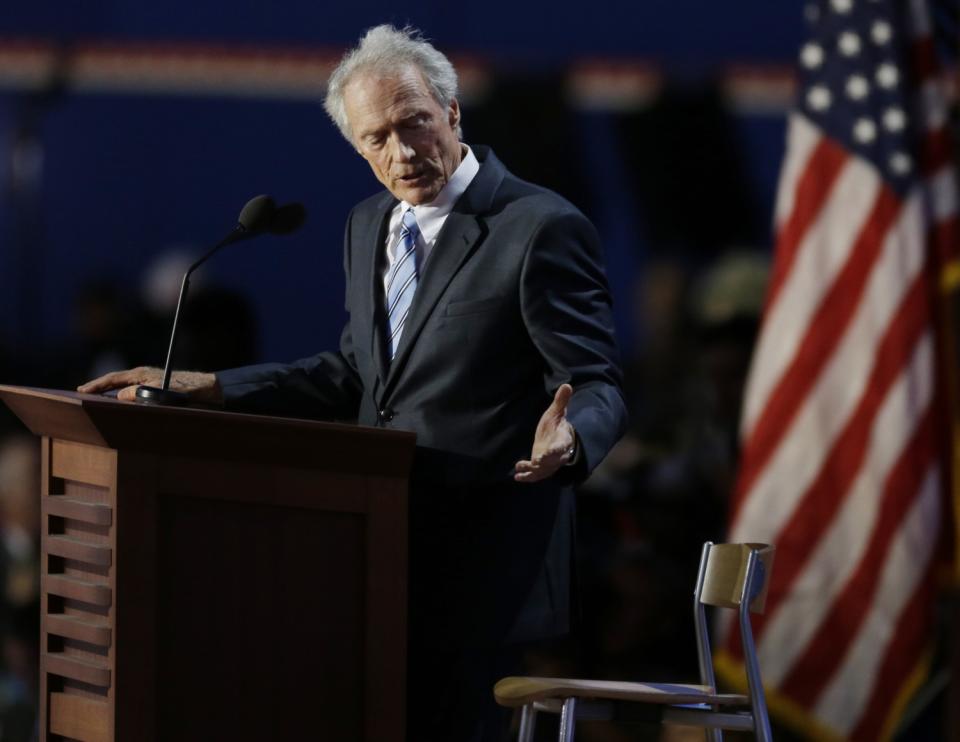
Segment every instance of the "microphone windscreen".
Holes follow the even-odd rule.
[[[305,221],[306,215],[306,209],[301,203],[291,203],[281,207],[274,212],[269,227],[269,231],[274,234],[283,235],[292,233],[299,229]]]
[[[270,228],[271,221],[276,210],[276,205],[273,199],[267,195],[259,195],[249,200],[242,210],[238,218],[239,224],[248,232],[255,234]]]

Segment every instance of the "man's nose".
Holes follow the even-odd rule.
[[[393,145],[393,153],[394,159],[403,162],[408,162],[414,159],[416,152],[412,145],[407,142],[400,136],[395,135],[392,139]]]

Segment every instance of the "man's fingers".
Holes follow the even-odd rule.
[[[539,481],[550,476],[566,462],[568,451],[563,449],[554,449],[531,460],[521,460],[516,463],[514,477],[515,481],[528,482]]]
[[[87,382],[77,387],[77,391],[83,393],[94,393],[100,390],[102,384],[106,383],[106,375]]]
[[[529,460],[521,460],[516,463],[515,468],[523,470],[532,469],[537,469],[543,467],[548,467],[556,463],[562,463],[563,459],[567,452],[566,449],[556,448],[536,456]]]
[[[131,371],[121,371],[119,372],[111,372],[88,382],[78,387],[78,391],[82,393],[96,393],[124,386],[130,383],[129,376]]]
[[[548,411],[558,417],[565,417],[566,409],[573,392],[571,384],[562,384],[557,390]]]
[[[133,369],[111,372],[85,383],[77,388],[78,392],[94,394],[116,389],[152,383],[152,379],[161,379],[162,371],[149,367],[138,367]],[[119,399],[133,399],[133,397],[117,395]]]
[[[522,482],[530,482],[537,481],[544,478],[544,474],[535,468],[529,467],[522,468],[518,465],[514,474],[515,481]]]
[[[558,460],[563,461],[567,459],[571,453],[572,446],[559,446],[551,449],[543,455],[544,457],[555,458]]]
[[[131,385],[133,386],[128,386],[120,390],[117,395],[117,399],[125,401],[136,401],[136,391],[139,385]]]
[[[549,471],[541,469],[535,469],[537,470],[523,471],[516,471],[514,475],[514,480],[520,482],[532,482],[541,481],[549,477],[553,473],[553,469]]]
[[[548,463],[561,460],[567,453],[571,447],[563,442],[552,444],[550,448],[533,455],[530,460],[535,464]]]

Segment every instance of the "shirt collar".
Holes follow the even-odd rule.
[[[431,223],[441,222],[448,216],[457,200],[466,190],[478,172],[480,167],[479,162],[470,147],[464,144],[465,153],[458,167],[435,199],[428,203],[412,207],[421,231],[429,230]],[[400,213],[404,213],[411,205],[404,201],[400,201]]]

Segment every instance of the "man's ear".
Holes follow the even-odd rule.
[[[458,101],[454,97],[450,102],[448,114],[448,123],[455,132],[460,122],[461,115]]]

